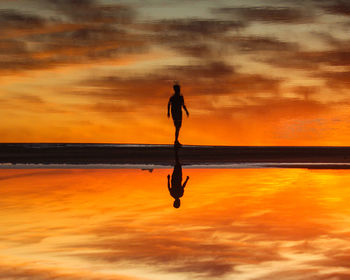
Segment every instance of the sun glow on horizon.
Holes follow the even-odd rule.
[[[350,6],[342,2],[324,1],[320,3],[309,0],[304,7],[291,3],[272,4],[267,1],[245,1],[244,6],[222,0],[212,3],[204,1],[198,3],[186,2],[168,3],[129,1],[65,1],[55,2],[43,0],[37,3],[22,0],[4,4],[0,10],[1,29],[0,48],[1,126],[1,142],[49,142],[172,143],[173,133],[172,122],[166,119],[166,106],[172,91],[172,81],[180,81],[190,117],[184,120],[180,137],[185,144],[241,145],[347,145],[350,138],[348,123],[349,59],[346,12]]]

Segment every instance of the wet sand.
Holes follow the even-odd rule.
[[[168,166],[174,164],[174,145],[115,144],[95,144],[77,143],[73,144],[57,143],[2,143],[0,146],[0,161],[1,165],[27,164],[61,165],[94,165],[98,164],[111,165],[153,165]],[[283,146],[201,146],[185,145],[178,149],[180,160],[183,165],[220,165],[241,164],[251,164],[285,167],[328,168],[347,168],[350,163],[350,147],[327,147]]]

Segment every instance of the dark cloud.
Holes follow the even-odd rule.
[[[339,0],[326,0],[324,1],[319,1],[315,3],[317,3],[327,12],[333,14],[348,16],[350,16],[350,5],[349,1]]]
[[[212,57],[217,59],[222,56],[223,46],[220,44],[223,43],[222,38],[225,34],[229,34],[240,30],[246,26],[241,21],[227,20],[200,19],[188,19],[163,20],[150,23],[140,27],[149,33],[149,39],[153,41],[156,44],[170,48],[188,56],[204,58],[207,57]]]
[[[44,19],[40,17],[35,15],[22,13],[15,10],[1,10],[0,8],[0,30],[1,30],[26,29],[39,28],[45,25],[45,21]]]
[[[186,36],[186,34],[190,34],[193,36],[197,36],[214,37],[220,34],[233,30],[237,30],[246,26],[241,21],[225,20],[218,20],[180,19],[175,20],[164,20],[153,23],[150,27],[153,31],[173,35]]]
[[[110,26],[106,25],[107,26],[86,26],[69,31],[63,32],[58,32],[50,34],[43,34],[45,35],[35,37],[35,39],[40,39],[44,42],[46,42],[48,46],[55,45],[62,45],[63,47],[78,46],[84,46],[97,45],[108,42],[116,40],[118,38],[125,38],[126,33]]]
[[[116,76],[110,76],[98,78],[92,78],[83,82],[84,85],[89,85],[90,89],[87,91],[69,92],[68,94],[80,95],[81,96],[86,96],[90,98],[99,100],[99,105],[101,99],[118,101],[125,100],[133,104],[137,102],[141,104],[147,100],[153,100],[154,104],[158,104],[159,98],[171,90],[172,83],[174,79],[172,79],[171,75],[152,74],[147,76],[141,76],[127,78],[123,78]],[[133,110],[136,108],[131,108],[129,109]]]
[[[220,77],[198,81],[197,83],[191,84],[191,91],[196,95],[229,95],[233,94],[250,96],[248,95],[254,95],[258,93],[267,93],[275,94],[279,93],[279,88],[282,80],[261,75],[257,74],[249,74],[237,73],[232,75],[224,77]]]
[[[103,59],[116,58],[128,54],[143,53],[147,51],[147,42],[144,37],[131,31],[126,31],[124,27],[133,19],[133,8],[121,6],[100,6],[94,1],[48,1],[56,7],[65,8],[73,13],[80,13],[87,17],[91,17],[91,21],[87,20],[72,24],[69,19],[65,21],[54,17],[46,18],[35,15],[25,14],[11,10],[0,11],[0,29],[4,28],[3,38],[0,37],[0,71],[7,73],[37,69],[43,69],[72,64],[87,63]],[[109,13],[113,15],[113,18],[109,17]]]
[[[341,40],[337,38],[330,33],[326,32],[312,32],[312,35],[314,35],[319,38],[328,45],[329,45],[330,48],[335,49],[341,49],[347,47],[347,49],[350,45],[350,42],[347,40]]]
[[[44,69],[53,67],[56,63],[54,60],[50,59],[37,59],[31,56],[31,55],[27,50],[19,55],[15,56],[11,56],[3,57],[1,59],[0,68],[0,72],[7,74],[15,72],[38,69]]]
[[[293,24],[308,23],[314,19],[310,12],[306,12],[300,9],[293,8],[279,7],[228,7],[224,8],[216,8],[212,10],[214,14],[222,15],[229,17],[238,18],[247,22],[252,22],[257,21],[269,23],[279,23],[288,24],[295,23]]]
[[[61,14],[65,15],[69,20],[74,22],[93,23],[93,24],[100,23],[130,23],[134,19],[135,15],[135,10],[129,6],[123,5],[100,5],[97,1],[89,0],[50,0],[45,1],[52,6]]]
[[[108,25],[103,25],[99,26],[86,26],[68,31],[45,34],[40,34],[36,36],[32,36],[31,40],[41,45],[37,49],[38,52],[49,53],[54,57],[62,58],[63,59],[71,56],[73,61],[80,57],[84,58],[113,57],[113,56],[127,53],[142,52],[146,49],[145,43],[139,37]]]
[[[271,56],[259,58],[261,62],[269,64],[274,67],[284,68],[288,68],[302,70],[318,70],[319,68],[319,62],[316,61],[309,55],[302,52],[289,52],[287,53],[286,53],[281,56]]]
[[[152,101],[152,105],[159,105],[164,103],[164,98],[172,92],[173,80],[179,80],[187,96],[192,96],[211,95],[216,96],[220,95],[243,94],[248,96],[263,92],[278,93],[281,80],[255,74],[245,74],[237,73],[234,67],[220,61],[207,62],[209,63],[199,64],[173,66],[165,67],[153,72],[155,74],[125,78],[121,78],[117,76],[112,76],[101,78],[94,78],[84,82],[85,85],[89,85],[90,89],[86,92],[73,92],[70,94],[86,95],[93,99],[98,99],[105,98],[115,100],[126,100],[134,104],[147,104]]]
[[[278,55],[262,57],[261,60],[274,66],[286,68],[292,68],[306,70],[320,70],[322,66],[329,66],[336,67],[341,66],[347,67],[350,63],[350,40],[339,39],[328,33],[322,32],[313,32],[313,35],[315,35],[328,45],[327,49],[322,50],[308,51],[303,50],[300,46],[291,44],[286,46],[286,52],[279,52]]]
[[[348,66],[350,62],[350,51],[343,49],[335,49],[337,50],[325,51],[304,51],[288,52],[281,55],[283,56],[273,56],[261,59],[263,61],[270,64],[274,66],[285,68],[292,68],[304,70],[319,70],[321,66]]]
[[[170,66],[159,69],[153,72],[153,74],[128,78],[119,78],[118,76],[112,77],[113,76],[97,79],[93,79],[87,82],[94,86],[104,88],[111,92],[113,95],[118,92],[112,92],[111,89],[118,90],[120,96],[128,96],[132,93],[139,95],[144,95],[148,92],[153,95],[158,93],[168,91],[171,87],[174,80],[187,81],[185,82],[200,80],[213,80],[222,78],[228,78],[236,73],[234,67],[221,61],[214,61],[210,62],[205,62],[201,64]]]
[[[26,53],[27,49],[24,43],[18,40],[4,39],[2,40],[0,40],[0,56],[5,56],[20,55],[24,53]]]
[[[305,58],[309,60],[309,61],[313,61],[317,63],[321,63],[326,64],[333,66],[348,66],[350,63],[350,50],[340,49],[336,50],[323,52],[305,53]]]
[[[278,39],[272,37],[254,36],[233,36],[224,40],[224,44],[230,44],[230,46],[238,48],[239,51],[247,52],[251,52],[272,51],[270,52],[294,51],[299,50],[299,46],[295,43],[285,42]]]
[[[264,36],[242,35],[241,32],[246,25],[243,21],[223,20],[209,20],[187,19],[178,19],[176,20],[165,20],[146,25],[145,29],[152,32],[149,36],[150,40],[162,46],[173,49],[181,54],[196,58],[207,59],[222,59],[229,54],[240,54],[240,52],[256,52],[269,51],[273,52],[290,51],[295,51],[299,49],[298,44],[283,41],[276,38]]]
[[[315,73],[315,77],[322,78],[327,86],[332,89],[348,89],[350,85],[350,71],[323,71],[316,74]]]
[[[162,43],[164,43],[172,48],[178,52],[179,52],[188,56],[193,57],[205,58],[214,57],[218,55],[218,51],[212,46],[207,42],[201,41],[195,41],[193,40],[188,42],[182,41],[177,41],[165,42],[163,39]]]

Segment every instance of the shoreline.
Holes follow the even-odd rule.
[[[63,165],[87,168],[94,166],[110,165],[110,168],[125,168],[125,166],[146,166],[153,165],[162,168],[166,166],[173,166],[175,159],[175,148],[171,145],[133,144],[94,144],[72,143],[0,143],[0,168],[19,168],[19,166],[34,166],[45,165],[46,167]],[[348,169],[350,165],[350,147],[290,146],[204,146],[184,145],[183,147],[176,149],[180,161],[184,168],[194,168],[193,166],[200,168],[207,168],[211,166],[219,168],[241,168],[246,165],[250,168],[270,167],[285,168],[313,168]]]

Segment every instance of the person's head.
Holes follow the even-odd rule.
[[[180,206],[180,199],[178,198],[176,198],[173,204],[174,209],[175,208],[179,208]]]
[[[180,92],[180,85],[176,84],[173,86],[173,88],[176,94],[179,94]]]

